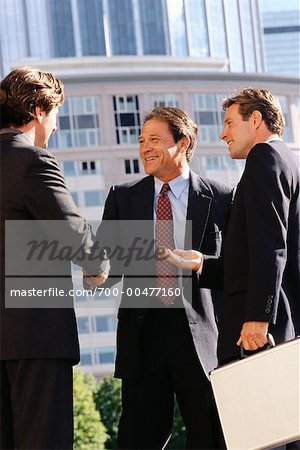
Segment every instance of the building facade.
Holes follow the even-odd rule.
[[[267,11],[262,13],[263,23],[266,72],[274,73],[291,76],[293,75],[299,78],[300,74],[300,5],[298,2],[298,9],[286,11]]]
[[[59,161],[76,204],[95,229],[101,219],[106,196],[110,186],[145,176],[138,156],[138,137],[145,112],[156,106],[177,106],[186,110],[199,126],[199,141],[191,166],[199,174],[233,185],[237,183],[243,170],[243,162],[229,159],[227,147],[218,139],[222,128],[223,115],[219,101],[239,88],[250,86],[267,88],[279,96],[287,123],[285,139],[294,151],[300,151],[298,131],[300,103],[297,79],[264,74],[263,34],[257,0],[1,0],[0,31],[0,67],[3,76],[14,66],[30,65],[54,72],[65,84],[66,100],[59,113],[57,133],[50,139],[50,149]],[[119,299],[116,291],[104,291],[94,295],[82,291],[80,270],[74,266],[75,299],[81,348],[81,365],[84,370],[100,376],[113,371],[115,351],[116,313]]]

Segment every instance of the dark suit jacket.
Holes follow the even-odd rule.
[[[218,353],[221,363],[239,357],[239,349],[235,344],[239,337],[242,325],[245,321],[263,321],[270,322],[270,331],[278,343],[291,339],[300,332],[300,213],[299,180],[299,159],[282,141],[274,141],[270,144],[264,143],[255,145],[248,155],[244,172],[238,185],[228,224],[224,250],[224,285],[226,296],[221,324]]]
[[[154,259],[148,262],[142,261],[135,268],[136,277],[133,278],[126,268],[118,267],[117,272],[114,268],[115,262],[111,260],[111,276],[119,271],[118,275],[124,275],[123,293],[118,317],[116,370],[115,375],[121,378],[136,378],[140,372],[139,335],[141,329],[149,307],[153,304],[153,298],[146,297],[134,298],[126,294],[128,287],[134,288],[138,286],[142,289],[148,286],[156,286],[155,279],[142,277],[143,273],[152,273],[150,265],[154,271]],[[212,181],[202,178],[191,171],[187,215],[187,219],[192,221],[192,247],[205,253],[219,256],[221,251],[222,235],[225,228],[231,202],[232,194],[231,189]],[[106,201],[102,222],[97,233],[97,238],[107,243],[111,234],[127,234],[126,230],[121,232],[117,225],[121,221],[131,221],[126,229],[133,228],[133,234],[139,235],[142,226],[140,222],[136,222],[137,226],[135,231],[134,221],[143,221],[145,235],[153,237],[153,228],[154,177],[148,176],[141,180],[126,184],[112,187]],[[184,295],[188,302],[185,306],[186,313],[197,354],[206,374],[217,365],[216,353],[217,335],[217,329],[215,313],[215,307],[211,293],[208,289],[198,289],[198,275],[188,273],[189,280],[184,280]],[[108,221],[117,221],[107,226]],[[111,284],[119,278],[115,280],[108,280]],[[141,307],[137,307],[140,301]]]
[[[46,289],[50,287],[63,289],[67,293],[72,287],[70,260],[63,260],[50,266],[50,274],[43,261],[31,264],[30,269],[30,276],[24,276],[23,267],[19,260],[21,249],[25,238],[22,233],[8,238],[5,234],[5,221],[17,221],[26,221],[25,224],[32,223],[37,232],[43,231],[36,219],[44,220],[49,226],[47,233],[51,230],[53,220],[60,221],[64,230],[64,237],[53,235],[57,239],[63,239],[62,244],[75,248],[81,247],[81,258],[72,258],[74,262],[83,266],[92,273],[100,273],[99,261],[90,261],[82,258],[83,253],[86,257],[90,252],[93,243],[88,225],[81,216],[66,187],[65,182],[56,160],[49,152],[33,146],[27,135],[14,131],[0,135],[1,169],[1,348],[0,353],[1,359],[54,358],[68,358],[79,361],[79,351],[76,322],[73,306],[73,299],[69,296],[48,298],[57,308],[5,308],[5,283],[7,288],[6,300],[9,300],[8,286],[12,283],[24,288],[35,287]],[[16,255],[15,273],[10,273],[10,277],[5,277],[5,237],[11,252]],[[42,304],[45,299],[43,295],[35,299]],[[25,298],[19,298],[20,306]],[[11,231],[8,226],[7,235]]]

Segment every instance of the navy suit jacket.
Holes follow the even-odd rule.
[[[269,329],[278,343],[291,339],[300,332],[300,205],[299,158],[281,141],[274,141],[270,143],[261,143],[254,146],[248,155],[244,172],[238,185],[228,224],[224,250],[224,290],[226,295],[220,327],[218,350],[220,362],[225,362],[239,357],[239,349],[236,345],[243,323],[247,321],[265,321],[270,323]]]

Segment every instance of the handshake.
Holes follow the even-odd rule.
[[[96,276],[87,274],[83,269],[83,279],[86,284],[91,287],[96,287],[100,286],[105,282],[108,277],[108,274],[104,273],[97,275]]]
[[[160,256],[162,256],[171,263],[176,266],[182,269],[187,270],[191,270],[195,271],[200,275],[202,270],[204,259],[203,254],[195,250],[181,250],[177,249],[171,250],[160,246]],[[96,287],[101,286],[105,282],[108,277],[108,273],[104,272],[96,276],[90,275],[83,271],[83,275],[84,281],[88,286],[92,287]]]

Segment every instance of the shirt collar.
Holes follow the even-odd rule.
[[[188,167],[186,170],[177,177],[168,182],[170,189],[175,197],[179,199],[182,193],[188,184],[189,182],[190,171]],[[164,183],[164,182],[155,177],[154,179],[155,183],[155,197],[158,197],[159,194]]]
[[[265,142],[265,143],[269,143],[275,141],[282,141],[284,140],[277,135],[273,135],[269,137]]]

